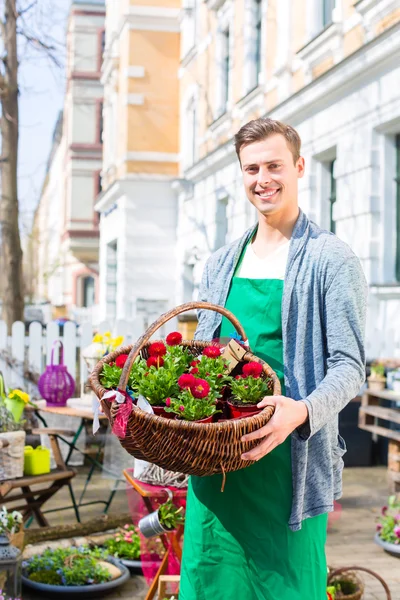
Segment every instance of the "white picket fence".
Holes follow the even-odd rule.
[[[78,327],[73,322],[65,322],[61,336],[59,326],[56,322],[49,323],[45,329],[39,322],[30,323],[28,335],[26,335],[24,322],[13,322],[11,336],[7,335],[7,327],[5,321],[0,321],[0,370],[3,374],[7,388],[22,388],[37,397],[37,387],[24,378],[24,369],[28,368],[32,371],[41,374],[51,359],[51,352],[54,341],[61,340],[63,344],[64,354],[64,363],[76,382],[86,381],[87,371],[84,361],[81,356],[81,350],[90,344],[96,331],[102,333],[110,330],[114,336],[124,335],[124,345],[130,344],[137,340],[143,333],[146,324],[142,318],[138,318],[130,322],[119,320],[112,326],[107,322],[102,322],[97,326],[95,332],[91,323],[85,323]],[[55,358],[54,363],[58,365],[58,351],[54,351]],[[156,336],[165,335],[164,330]]]

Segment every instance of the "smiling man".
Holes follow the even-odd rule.
[[[366,302],[366,283],[359,261],[347,245],[309,220],[298,207],[298,180],[304,176],[305,164],[300,154],[301,140],[293,127],[264,117],[247,123],[234,137],[247,197],[257,210],[258,222],[238,240],[216,252],[206,263],[200,294],[201,300],[225,306],[238,317],[248,336],[251,350],[270,364],[282,383],[282,396],[267,397],[258,406],[273,404],[275,411],[270,423],[244,438],[258,443],[242,457],[256,462],[247,468],[227,475],[225,491],[221,493],[221,476],[191,478],[188,493],[180,595],[181,600],[232,600],[326,600],[326,570],[325,547],[328,513],[341,494],[344,442],[338,431],[338,413],[358,392],[365,378],[364,334]],[[216,312],[200,311],[196,339],[208,340],[232,335],[232,326]]]

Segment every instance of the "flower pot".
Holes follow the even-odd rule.
[[[263,410],[258,408],[256,404],[246,405],[247,404],[237,405],[229,401],[226,403],[228,404],[229,416],[231,419],[238,418],[243,418],[252,416],[258,414]]]
[[[367,378],[368,382],[368,388],[372,391],[381,391],[386,388],[385,387],[386,383],[386,379],[377,379],[369,377]]]
[[[393,544],[385,541],[380,537],[379,532],[377,532],[374,539],[375,543],[380,546],[388,553],[395,557],[400,558],[400,543],[398,544]]]
[[[130,578],[130,574],[128,568],[121,563],[121,561],[109,556],[106,561],[116,566],[121,571],[121,576],[104,583],[79,586],[74,586],[52,585],[36,582],[29,579],[24,572],[22,576],[22,581],[23,585],[38,592],[38,598],[48,597],[53,600],[55,598],[62,598],[68,600],[72,597],[85,599],[89,598],[98,599],[112,590],[121,586]]]
[[[5,405],[7,409],[11,412],[13,416],[15,421],[18,422],[20,421],[23,411],[25,407],[25,403],[22,399],[16,398],[6,398],[5,401]]]
[[[156,416],[160,416],[164,418],[168,418],[169,419],[174,418],[174,413],[169,413],[165,411],[164,406],[153,406],[152,404],[152,408]]]
[[[144,537],[149,538],[167,533],[171,531],[163,526],[159,519],[159,511],[157,510],[144,517],[139,521],[138,526],[140,531]]]
[[[0,446],[3,439],[8,442],[8,446],[4,448],[0,451],[0,481],[22,477],[23,476],[24,458],[24,450],[26,435],[26,431],[16,431],[10,432],[0,433]]]

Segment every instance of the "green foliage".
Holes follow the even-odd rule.
[[[16,422],[13,415],[6,407],[3,400],[0,396],[0,433],[4,432],[8,432],[17,431],[23,430],[25,421]]]
[[[373,378],[382,379],[385,377],[385,366],[379,363],[375,363],[371,365],[371,374]]]
[[[48,579],[51,578],[56,585],[69,586],[75,586],[102,583],[110,580],[111,576],[107,569],[103,567],[99,564],[98,559],[107,559],[107,552],[103,552],[98,549],[93,550],[86,546],[51,549],[46,550],[40,555],[36,555],[23,563],[23,567],[29,578],[44,583],[49,583]],[[55,581],[55,576],[58,576],[58,582]]]
[[[23,517],[21,513],[17,511],[8,512],[7,508],[4,505],[0,511],[0,535],[5,535],[9,536],[19,532],[23,522]]]
[[[167,346],[167,351],[163,358],[164,360],[164,368],[175,372],[176,378],[177,378],[185,372],[186,372],[194,358],[188,349],[188,348],[178,345],[174,346]]]
[[[177,383],[177,376],[174,369],[167,369],[163,367],[157,368],[153,366],[148,369],[147,374],[142,377],[138,385],[139,394],[145,397],[151,405],[161,405],[165,403],[166,398],[178,395],[179,391],[179,387]]]
[[[233,379],[231,383],[231,390],[234,402],[241,404],[256,404],[262,400],[264,396],[273,395],[267,384],[266,380],[260,377],[256,378],[249,376],[249,377],[237,379]]]
[[[105,542],[104,546],[109,554],[118,558],[123,558],[133,560],[138,560],[140,557],[140,538],[134,526],[132,525],[126,525],[123,530],[118,531],[113,537]]]
[[[100,377],[100,382],[103,387],[107,389],[116,389],[118,386],[120,378],[122,372],[122,368],[118,367],[114,364],[110,365],[104,362],[102,371]]]
[[[61,580],[61,575],[53,570],[44,570],[29,574],[29,579],[35,582],[51,585],[62,585]]]
[[[174,413],[184,420],[195,421],[203,419],[221,411],[217,411],[216,400],[211,392],[206,398],[198,399],[194,398],[189,389],[180,390],[178,398],[170,398],[170,406],[166,406],[164,410],[167,412]]]
[[[168,500],[168,501],[161,505],[158,510],[159,514],[159,521],[166,529],[171,530],[175,529],[179,524],[183,524],[184,520],[184,516],[182,513],[184,507],[177,508],[174,504],[172,500]]]
[[[222,357],[212,358],[206,356],[202,356],[199,362],[195,367],[199,369],[195,377],[206,379],[209,384],[212,391],[218,393],[218,398],[223,387],[232,382],[232,378],[227,373],[228,361]]]

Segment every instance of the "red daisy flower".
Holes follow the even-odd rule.
[[[191,367],[197,367],[197,365],[201,362],[198,360],[193,360],[190,364]]]
[[[234,379],[238,380],[242,379],[242,376],[240,375],[238,375],[234,377],[236,378]]]
[[[150,356],[147,360],[146,364],[147,364],[148,367],[154,366],[157,368],[161,367],[164,365],[164,361],[163,358],[154,356]]]
[[[118,356],[115,361],[115,365],[120,368],[123,368],[128,357],[128,354],[122,354]]]
[[[165,403],[167,407],[170,407],[171,403],[171,398],[167,397],[169,398],[166,398]]]
[[[148,350],[149,356],[161,357],[165,355],[166,353],[166,347],[163,342],[155,342],[150,345]]]
[[[221,352],[219,348],[215,346],[207,346],[203,351],[203,355],[204,355],[210,358],[216,358],[220,356],[221,354]]]
[[[199,369],[197,367],[193,367],[190,372],[190,373],[194,375],[199,373]]]
[[[182,374],[178,379],[178,384],[181,389],[191,389],[195,383],[196,380],[194,376],[190,374]]]
[[[210,386],[207,381],[199,378],[196,378],[194,384],[191,389],[192,393],[194,397],[199,399],[204,398],[207,396],[210,390]]]
[[[263,370],[263,369],[262,365],[254,361],[247,363],[243,366],[242,371],[244,377],[248,377],[250,376],[254,378],[259,378]]]
[[[180,411],[184,411],[185,409],[186,408],[182,405],[180,405],[179,408]]]
[[[182,337],[181,333],[177,332],[173,332],[169,334],[168,334],[166,338],[166,341],[167,345],[171,346],[175,346],[181,344],[183,338]]]

